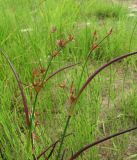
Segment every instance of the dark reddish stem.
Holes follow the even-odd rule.
[[[44,150],[37,156],[37,160],[47,152],[50,148],[54,148],[54,150],[57,144],[58,142],[59,144],[60,140],[59,138],[57,141],[52,144]],[[68,134],[64,137],[67,137],[73,134],[71,133],[69,134]]]
[[[107,67],[112,64],[126,58],[133,55],[137,54],[137,50],[136,52],[133,52],[125,54],[115,58],[104,64],[99,68],[92,74],[91,74],[84,84],[82,86],[78,93],[77,98],[78,99],[84,90],[93,79],[94,77]]]
[[[83,147],[74,154],[73,154],[71,158],[67,159],[69,160],[73,160],[77,158],[78,158],[78,155],[79,157],[82,153],[96,145],[97,145],[108,140],[121,135],[132,131],[137,129],[137,125],[136,127],[125,130],[111,135],[101,139],[90,144],[88,144]]]
[[[76,63],[78,64],[72,64],[61,68],[57,70],[48,76],[48,78],[44,81],[47,81],[54,76],[60,72],[64,70],[75,66],[81,63]]]
[[[77,64],[73,64],[66,66],[62,67],[59,69],[50,74],[47,78],[47,79],[44,80],[44,83],[46,83],[46,82],[57,74],[67,69],[75,66],[81,63],[75,63]],[[32,84],[30,85],[20,82],[22,83],[22,85],[29,87],[34,86]]]
[[[65,156],[66,150],[65,148],[61,157],[61,160],[65,160],[64,159]]]
[[[0,48],[0,51],[3,56],[6,60],[10,67],[15,77],[18,84],[18,88],[19,87],[22,98],[24,109],[24,110],[26,117],[26,121],[28,128],[30,124],[29,120],[29,116],[28,109],[27,100],[23,90],[22,84],[18,75],[16,71],[9,58],[5,52]]]
[[[57,144],[56,142],[52,147],[52,148],[49,154],[45,160],[49,160],[49,159],[52,155],[54,151]]]

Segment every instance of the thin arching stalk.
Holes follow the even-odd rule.
[[[81,63],[75,63],[77,64],[73,64],[63,67],[62,67],[51,74],[50,74],[44,82],[46,82],[54,76],[64,70],[75,66]]]
[[[54,148],[52,147],[54,146],[61,141],[60,140],[59,138],[57,141],[56,141],[48,147],[41,152],[37,157],[37,160],[41,158],[50,148]],[[73,134],[71,132],[69,135],[68,133],[65,137],[65,138]]]
[[[18,84],[18,87],[20,91],[21,95],[24,108],[24,110],[26,117],[26,121],[28,128],[30,126],[29,115],[27,101],[26,97],[23,90],[22,84],[18,75],[15,69],[10,60],[8,56],[5,52],[6,51],[3,51],[0,47],[0,51],[2,55],[5,59],[10,67],[14,75],[14,77],[15,77]]]
[[[101,45],[104,41],[106,39],[111,35],[112,31],[110,29],[110,32],[104,37],[103,38],[100,42],[99,40],[99,42],[94,49],[94,46],[89,52],[84,63],[83,68],[82,66],[82,71],[79,79],[78,90],[79,90],[81,83],[82,78],[84,73],[85,68],[90,56],[91,56],[92,52]]]
[[[121,135],[132,131],[137,129],[137,126],[132,128],[116,133],[101,139],[90,144],[88,144],[83,147],[71,156],[68,160],[73,160],[79,157],[82,153],[91,148],[94,146],[95,146],[101,143],[111,139],[115,137],[117,137]]]
[[[65,156],[66,150],[65,148],[61,157],[61,160],[65,160],[64,159]]]
[[[71,106],[70,107],[71,112],[73,112],[75,105],[80,96],[89,84],[96,76],[97,75],[103,70],[109,66],[110,65],[121,60],[133,55],[137,54],[137,50],[136,52],[133,52],[125,54],[121,56],[115,58],[106,63],[97,69],[94,73],[89,76],[89,77],[82,86],[79,91],[76,97],[76,100],[75,100],[73,105]],[[66,134],[68,126],[69,126],[70,118],[71,120],[71,115],[69,115],[66,122],[64,129],[63,134],[61,138],[62,139],[60,145],[57,158],[56,160],[59,160],[63,144],[65,134]]]
[[[92,74],[91,74],[84,84],[83,84],[78,93],[77,98],[77,100],[88,85],[93,79],[96,75],[97,75],[103,70],[112,64],[126,58],[133,55],[137,54],[137,51],[133,52],[131,52],[120,56],[115,58],[104,64],[100,67]]]

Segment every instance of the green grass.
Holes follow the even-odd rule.
[[[68,99],[71,84],[74,83],[74,87],[78,88],[79,78],[82,70],[82,66],[92,44],[95,29],[97,33],[97,43],[108,33],[111,28],[113,29],[112,33],[91,55],[81,81],[81,85],[93,71],[102,64],[112,58],[127,52],[136,50],[137,39],[136,34],[137,34],[136,23],[136,18],[129,18],[126,16],[129,12],[126,6],[106,0],[90,0],[47,0],[43,1],[29,0],[0,0],[0,47],[4,49],[7,53],[21,79],[22,83],[28,84],[32,83],[32,71],[36,68],[42,66],[46,68],[49,61],[49,56],[56,48],[56,41],[59,39],[65,39],[70,34],[74,35],[74,41],[70,42],[60,53],[57,57],[54,58],[50,67],[48,73],[52,73],[56,69],[69,63],[81,62],[81,64],[73,68],[60,73],[48,82],[40,93],[38,99],[36,106],[36,112],[40,113],[34,118],[41,123],[34,130],[36,136],[35,143],[35,154],[37,155],[44,149],[60,137],[63,131],[67,115]],[[63,148],[67,150],[65,157],[68,157],[82,146],[97,139],[105,136],[120,130],[128,128],[136,125],[137,116],[136,101],[136,64],[137,58],[134,56],[109,68],[96,77],[95,79],[84,92],[77,104],[68,129],[67,133],[71,133],[75,134],[65,138]],[[33,159],[31,153],[27,150],[28,136],[28,130],[25,121],[25,117],[21,98],[16,81],[8,65],[2,56],[0,56],[0,160],[29,160]],[[81,160],[94,159],[94,160],[107,159],[121,160],[136,154],[134,141],[136,140],[136,132],[134,132],[109,141],[91,149],[83,154],[79,159]],[[24,87],[25,92],[28,102],[30,112],[34,102],[35,88]],[[54,160],[57,154],[57,148],[50,159]],[[64,90],[58,86],[66,81]],[[52,27],[57,27],[57,32],[51,33]]]

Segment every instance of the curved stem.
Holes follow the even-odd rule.
[[[85,69],[87,63],[90,56],[95,49],[100,46],[100,45],[105,39],[111,35],[111,33],[108,33],[96,46],[96,47],[91,49],[88,54],[84,63],[83,68],[82,66],[82,71],[80,77],[79,83],[78,86],[78,90],[79,90],[82,78],[84,73],[84,69]],[[93,43],[93,42],[92,41],[92,43]]]
[[[77,64],[72,64],[61,68],[55,71],[47,77],[45,81],[43,82],[46,82],[51,78],[62,71],[66,69],[70,68],[79,64],[81,63],[75,63]]]
[[[71,157],[67,160],[73,160],[79,157],[82,153],[96,145],[97,145],[108,140],[121,135],[132,131],[137,129],[137,126],[132,128],[116,133],[101,139],[90,144],[88,144],[83,147],[74,154],[73,153],[72,157]]]
[[[57,143],[59,143],[61,139],[59,139],[56,141],[44,150],[37,156],[37,160],[40,158],[42,157],[40,156],[43,156],[49,149],[54,147]],[[73,134],[74,133],[69,133],[71,134],[68,134],[64,137],[67,137]]]
[[[3,56],[6,60],[12,71],[14,75],[14,77],[15,77],[18,84],[18,87],[20,91],[22,98],[24,109],[24,110],[26,117],[26,121],[28,128],[30,125],[29,116],[28,109],[27,100],[23,90],[22,84],[18,75],[16,71],[9,58],[7,54],[0,48],[0,51]]]
[[[129,53],[128,53],[121,56],[115,58],[104,64],[100,67],[92,74],[91,74],[84,84],[82,86],[78,93],[77,98],[78,99],[84,90],[93,79],[96,75],[97,75],[103,70],[110,65],[121,60],[133,55],[137,54],[137,51]]]

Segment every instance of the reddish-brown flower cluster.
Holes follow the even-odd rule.
[[[69,34],[67,38],[68,39],[60,39],[56,41],[56,46],[59,47],[50,54],[52,55],[50,56],[55,57],[59,54],[60,50],[64,48],[68,43],[74,40],[74,36],[70,34]]]
[[[99,45],[102,41],[103,43],[104,38],[105,39],[111,35],[113,30],[112,31],[112,27],[107,34],[103,39],[103,41],[102,39],[98,44],[96,43],[97,37],[97,33],[98,32],[94,31],[93,36],[93,42],[90,49],[91,49],[91,51],[95,50]]]
[[[62,47],[60,48],[67,46],[65,45],[74,40],[74,36],[70,34],[69,34],[67,39],[63,39],[57,40],[56,44],[58,47]]]
[[[34,88],[37,93],[41,92],[40,91],[43,87],[43,83],[40,81],[42,80],[38,80],[32,83]]]
[[[52,53],[52,57],[56,57],[59,53],[58,51],[53,51]]]
[[[33,80],[32,85],[34,89],[38,94],[42,88],[43,88],[42,78],[44,73],[45,75],[46,69],[42,67],[38,68],[37,68],[32,71],[32,76]]]
[[[57,46],[62,48],[63,46],[64,48],[67,43],[67,41],[63,39],[59,39],[61,40],[57,40],[56,44]]]
[[[95,43],[93,43],[91,49],[92,50],[96,49],[97,48],[97,44]]]
[[[74,40],[74,36],[70,34],[68,36],[68,41],[73,41]]]
[[[111,35],[113,30],[112,27],[108,33],[108,35]]]
[[[75,103],[76,98],[75,93],[75,89],[73,85],[73,81],[70,87],[70,90],[69,103],[70,106]]]

